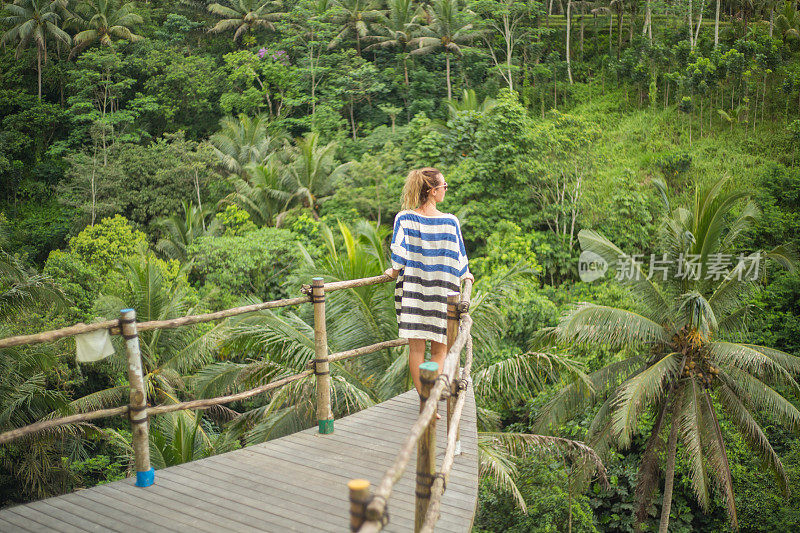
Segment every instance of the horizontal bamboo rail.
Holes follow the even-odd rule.
[[[174,404],[160,405],[146,409],[149,415],[154,415],[167,413],[182,410],[198,410],[207,409],[219,405],[243,400],[282,386],[309,376],[313,374],[313,370],[308,370],[292,375],[243,392],[209,399],[203,399],[181,402]]]
[[[146,411],[148,415],[154,415],[189,409],[196,410],[208,409],[212,407],[246,399],[306,377],[313,374],[313,369],[304,371],[239,393],[207,399],[201,399],[163,405],[148,407]],[[0,434],[0,445],[27,435],[64,425],[88,422],[96,419],[128,414],[130,407],[126,405],[118,407],[87,412],[59,418],[44,420],[5,432]]]
[[[385,274],[381,274],[381,275],[353,280],[345,280],[327,283],[323,285],[325,293],[333,292],[344,289],[366,286],[392,281],[395,279]],[[300,292],[311,295],[311,285],[303,285]]]
[[[437,404],[446,386],[446,381],[442,379],[437,379],[419,416],[410,431],[394,463],[389,467],[375,492],[372,500],[368,505],[366,511],[366,520],[359,531],[363,533],[375,533],[382,529],[382,519],[384,515],[389,497],[395,484],[403,475],[413,452],[423,432],[428,426],[437,409]],[[464,315],[461,320],[458,335],[447,355],[443,366],[442,375],[454,376],[460,360],[460,354],[470,336],[472,321],[470,315]]]
[[[381,350],[394,347],[403,346],[408,344],[408,339],[393,339],[362,347],[331,354],[328,358],[328,362],[335,362],[373,353]],[[315,364],[314,361],[310,361],[305,365],[310,368],[313,368]]]
[[[210,313],[186,316],[173,319],[137,323],[138,332],[156,329],[170,329],[192,324],[203,323],[257,311],[301,304],[312,301],[308,295],[295,298],[277,300],[237,307]],[[114,319],[90,324],[81,323],[56,330],[52,330],[29,335],[16,336],[0,339],[0,349],[23,345],[50,342],[64,338],[104,329],[109,329],[112,335],[120,335],[119,319]],[[386,274],[354,280],[347,280],[329,283],[324,285],[325,292],[328,292],[388,282],[394,280]],[[303,292],[310,286],[304,286]]]
[[[297,298],[278,300],[238,307],[210,313],[193,315],[166,320],[143,322],[137,323],[138,332],[158,329],[171,329],[187,325],[207,322],[235,316],[246,313],[262,310],[302,304],[310,301],[309,297],[304,296]],[[0,339],[0,349],[22,345],[49,342],[76,335],[104,329],[108,329],[112,335],[120,335],[119,319],[115,319],[91,324],[78,324],[64,328],[35,334],[18,336]]]
[[[119,319],[114,319],[101,322],[86,324],[81,323],[56,330],[41,332],[36,334],[16,336],[0,339],[0,349],[22,345],[50,342],[64,338],[80,334],[87,333],[103,329],[119,328]]]
[[[8,431],[0,434],[0,445],[27,435],[64,425],[82,423],[97,419],[127,414],[130,410],[128,405],[118,407],[98,410],[85,413],[80,413],[64,417],[42,420],[35,423]]]

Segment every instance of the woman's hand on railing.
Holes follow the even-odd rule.
[[[397,270],[391,267],[390,267],[385,270],[384,274],[387,275],[393,279],[396,279],[399,273],[399,270]]]

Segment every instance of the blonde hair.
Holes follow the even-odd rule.
[[[412,210],[417,208],[427,201],[430,190],[439,185],[438,179],[442,174],[438,169],[431,167],[423,167],[425,168],[411,170],[406,179],[402,195],[402,210]]]

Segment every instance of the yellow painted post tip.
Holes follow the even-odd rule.
[[[370,486],[370,481],[363,479],[354,479],[348,482],[348,489],[358,491],[368,489]]]

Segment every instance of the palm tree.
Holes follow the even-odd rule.
[[[279,4],[270,0],[230,0],[230,7],[215,3],[208,6],[208,10],[222,18],[209,32],[219,33],[235,29],[234,41],[239,41],[244,34],[260,27],[274,30],[273,22],[279,20],[285,14],[270,11]]]
[[[270,157],[262,164],[249,163],[241,177],[234,175],[229,179],[235,190],[224,201],[235,204],[249,213],[252,221],[259,226],[272,226],[279,222],[282,214],[293,197],[285,188],[281,176],[281,167],[274,157]]]
[[[269,154],[275,150],[283,139],[282,136],[271,136],[268,131],[269,121],[268,114],[261,114],[251,118],[243,113],[236,118],[229,116],[220,120],[220,130],[211,136],[210,141],[214,152],[218,156],[223,167],[232,174],[241,176],[246,166],[250,164],[264,164]]]
[[[131,29],[134,25],[143,23],[143,18],[135,12],[135,5],[132,1],[117,8],[114,0],[88,0],[80,3],[77,12],[79,16],[78,23],[84,30],[75,35],[74,40],[75,46],[72,53],[73,56],[97,41],[106,46],[111,45],[114,38],[127,40],[133,42],[140,40],[144,37],[133,33]]]
[[[339,32],[331,41],[328,45],[328,50],[338,46],[341,42],[350,37],[355,38],[357,55],[361,57],[361,39],[367,36],[368,30],[368,22],[379,22],[381,14],[374,0],[336,0],[335,4],[339,11],[334,13],[331,21],[342,26]]]
[[[713,479],[724,499],[732,527],[738,528],[731,475],[717,412],[723,412],[748,445],[760,456],[775,474],[784,492],[788,481],[781,462],[755,418],[754,411],[764,409],[780,421],[796,427],[800,422],[800,412],[773,388],[776,384],[800,392],[793,375],[800,370],[800,359],[772,348],[748,344],[744,327],[749,309],[748,300],[768,257],[793,270],[796,260],[781,246],[767,253],[740,254],[727,274],[719,269],[719,259],[738,250],[739,239],[759,213],[749,200],[737,215],[729,219],[731,207],[748,196],[742,192],[724,192],[729,180],[723,178],[709,187],[696,189],[692,209],[678,208],[671,212],[663,183],[657,182],[667,209],[660,235],[663,252],[646,277],[637,263],[629,261],[619,248],[597,232],[584,229],[578,234],[583,250],[599,255],[607,262],[609,270],[632,274],[622,278],[641,305],[636,311],[583,303],[568,312],[548,335],[562,344],[595,347],[604,346],[622,350],[610,364],[588,376],[589,382],[573,382],[558,393],[537,420],[542,429],[596,400],[603,402],[589,430],[588,443],[601,452],[613,441],[626,448],[639,428],[639,416],[650,408],[656,417],[640,464],[637,491],[639,520],[643,520],[659,478],[659,459],[663,446],[662,433],[668,433],[665,479],[660,531],[665,532],[669,521],[678,439],[685,446],[692,487],[702,509],[710,505],[709,478]]]
[[[10,27],[0,39],[0,44],[6,44],[12,42],[18,42],[15,57],[19,59],[31,40],[35,43],[37,51],[37,69],[38,97],[41,102],[42,88],[41,76],[42,72],[42,60],[47,61],[47,38],[51,37],[69,46],[71,42],[71,38],[59,25],[66,7],[66,0],[15,0],[14,3],[6,4],[5,9],[7,15],[2,19],[3,25]]]
[[[48,380],[59,364],[59,352],[38,346],[33,348],[23,347],[0,349],[0,431],[6,431],[30,424],[57,413],[63,415],[68,413],[68,399],[62,391],[54,390]],[[18,487],[15,496],[20,501],[43,498],[63,491],[69,474],[62,461],[66,446],[62,437],[80,432],[79,426],[72,425],[56,428],[44,434],[28,437],[6,445],[0,461],[4,471],[12,479],[5,482]],[[0,337],[11,336],[14,332],[4,325],[0,325]]]
[[[63,293],[52,281],[48,276],[39,274],[23,265],[17,257],[11,255],[0,249],[0,320],[5,321],[26,311],[38,308],[57,307],[63,306],[65,302]]]
[[[778,31],[784,41],[794,40],[796,42],[800,40],[800,12],[797,11],[791,2],[785,2],[782,11],[778,16],[775,22]]]
[[[462,56],[462,48],[473,39],[476,33],[473,29],[472,18],[472,12],[459,8],[458,0],[436,0],[431,17],[431,24],[420,28],[421,36],[410,40],[409,45],[419,45],[411,54],[422,55],[432,53],[441,49],[445,51],[447,90],[448,100],[452,99],[452,93],[450,61],[451,54]]]
[[[54,413],[67,414],[68,398],[62,391],[54,390],[49,380],[59,363],[59,353],[45,346],[0,349],[0,431],[14,429],[34,422]],[[64,453],[64,443],[60,437],[78,432],[78,426],[66,426],[41,435],[10,444],[0,460],[3,468],[19,486],[19,498],[42,498],[61,491],[68,476],[61,459]],[[52,307],[61,308],[64,304],[64,297],[60,289],[47,277],[25,267],[18,258],[0,250],[0,339],[15,334],[7,324],[16,318],[16,322],[22,323],[27,315],[35,310]]]
[[[202,209],[190,203],[182,201],[183,217],[176,214],[157,220],[156,224],[166,235],[157,242],[156,248],[169,259],[174,259],[184,263],[188,260],[188,247],[198,238],[205,235],[214,235],[220,230],[220,222],[214,218],[207,226],[206,219],[209,213],[208,209]]]
[[[408,44],[412,37],[412,33],[418,27],[416,9],[413,0],[388,0],[389,11],[388,15],[380,15],[378,27],[381,34],[368,37],[376,42],[364,49],[368,51],[378,48],[399,48],[403,55],[404,82],[407,87],[409,85],[408,70],[406,61]]]
[[[320,201],[332,193],[334,184],[348,166],[348,163],[337,165],[334,156],[337,144],[332,142],[324,146],[320,146],[318,132],[307,133],[303,138],[296,139],[294,147],[286,147],[286,154],[287,161],[284,167],[284,181],[286,189],[306,207],[310,209],[315,219],[319,218],[318,210]]]
[[[472,111],[481,114],[485,113],[495,107],[497,101],[487,96],[481,103],[473,89],[465,89],[462,93],[462,98],[460,101],[456,100],[451,100],[447,103],[450,116],[452,117],[459,112],[466,111]]]

